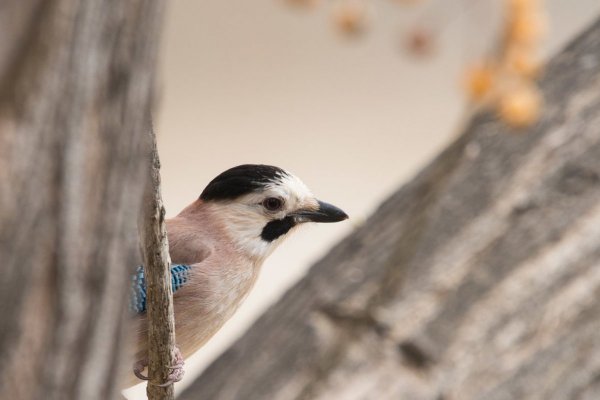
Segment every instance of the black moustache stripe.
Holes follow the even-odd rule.
[[[275,240],[281,236],[285,234],[292,228],[296,225],[294,218],[290,217],[286,217],[279,220],[274,220],[267,223],[264,227],[261,233],[261,238],[267,242],[271,242]]]

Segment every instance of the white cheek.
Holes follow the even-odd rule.
[[[261,237],[262,230],[272,217],[269,217],[263,214],[261,209],[242,204],[229,204],[224,206],[219,212],[224,223],[224,226],[235,245],[240,251],[257,260],[262,260],[270,254],[271,250],[271,243],[264,241]]]

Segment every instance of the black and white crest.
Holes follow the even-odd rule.
[[[209,183],[201,194],[200,199],[207,201],[232,200],[240,196],[263,189],[268,185],[281,180],[289,174],[286,171],[275,166],[263,165],[246,164],[234,167],[220,174]]]

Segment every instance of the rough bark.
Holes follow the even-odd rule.
[[[0,261],[0,399],[110,399],[117,393],[116,375],[121,363],[129,275],[138,258],[136,226],[145,180],[147,153],[142,145],[146,139],[147,117],[151,104],[162,9],[162,1],[24,0],[7,0],[0,5]]]
[[[173,297],[171,283],[169,247],[168,243],[165,220],[165,209],[162,201],[160,179],[160,163],[156,145],[156,136],[151,128],[150,133],[152,145],[152,161],[150,171],[151,178],[148,182],[146,189],[140,232],[141,241],[143,245],[144,264],[147,293],[148,345],[148,377],[150,378],[147,390],[148,400],[174,399],[174,389],[172,384],[165,387],[158,386],[167,381],[170,371],[169,366],[173,364],[175,343],[175,326],[173,310]]]
[[[542,122],[526,133],[515,133],[487,114],[476,116],[452,144],[409,183],[381,205],[371,218],[311,268],[310,273],[259,319],[254,326],[181,395],[180,400],[329,399],[600,399],[600,97],[600,21],[551,61],[541,82],[546,101]]]

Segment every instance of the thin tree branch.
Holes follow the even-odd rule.
[[[174,358],[175,340],[175,328],[173,306],[173,297],[171,283],[169,248],[165,222],[165,210],[162,202],[160,180],[160,163],[156,143],[156,137],[152,126],[150,130],[151,152],[150,178],[146,188],[140,232],[143,248],[145,274],[147,290],[148,348],[148,369],[149,383],[147,387],[148,400],[165,400],[174,399],[174,391],[172,383],[165,387],[158,386],[167,381],[170,370],[170,366]]]

